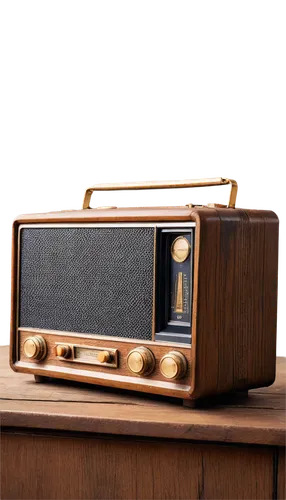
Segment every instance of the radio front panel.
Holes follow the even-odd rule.
[[[190,391],[190,357],[192,317],[192,285],[195,223],[180,223],[174,224],[126,224],[21,224],[18,229],[17,312],[18,359],[22,367],[37,369],[37,373],[51,373],[60,369],[67,377],[76,370],[82,370],[90,380],[100,383],[100,379],[110,380],[114,384],[123,377],[130,383],[154,385],[155,393],[158,381],[163,385],[167,393],[172,394],[175,386],[180,392]]]
[[[19,226],[18,269],[18,326],[22,327],[82,333],[147,340],[163,340],[191,344],[192,279],[194,236],[194,223],[179,227],[159,227],[155,225],[85,225],[23,225]]]

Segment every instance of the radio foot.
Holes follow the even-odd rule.
[[[35,382],[38,383],[45,383],[48,379],[48,377],[46,377],[38,375],[34,375]]]
[[[182,403],[184,407],[195,408],[202,408],[221,405],[234,405],[248,398],[248,390],[244,391],[241,391],[233,393],[223,394],[203,399],[193,400],[183,400]]]

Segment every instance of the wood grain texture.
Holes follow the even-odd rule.
[[[201,409],[184,408],[177,399],[149,396],[138,393],[132,393],[71,382],[53,380],[46,384],[35,384],[32,376],[27,374],[17,374],[8,368],[8,348],[0,348],[1,420],[3,427],[18,427],[116,434],[159,437],[188,440],[217,441],[231,443],[248,443],[284,446],[286,425],[285,418],[285,358],[278,358],[276,383],[271,387],[250,391],[248,398]]]
[[[188,443],[141,440],[84,438],[76,436],[31,435],[3,433],[2,440],[2,451],[6,466],[3,469],[1,498],[5,500],[18,498],[34,500],[49,499],[73,500],[88,499],[132,500],[171,499],[182,500],[188,498],[197,499],[268,500],[273,498],[273,448],[240,448],[231,446],[207,445]]]
[[[259,412],[255,409],[250,409],[246,412],[235,408],[223,412],[224,422],[221,416],[222,412],[221,408],[215,411],[197,410],[183,408],[184,413],[162,406],[159,414],[158,407],[146,407],[138,405],[114,403],[98,403],[96,407],[90,403],[77,403],[69,404],[58,402],[53,404],[46,402],[33,402],[32,407],[29,401],[17,402],[10,402],[2,401],[2,426],[42,428],[61,430],[68,429],[82,432],[111,433],[126,435],[147,436],[191,440],[215,441],[224,442],[247,443],[285,446],[285,422],[284,413],[280,410]]]
[[[278,451],[278,459],[277,480],[277,496],[278,500],[285,500],[286,496],[286,467],[285,452],[285,448],[280,448]]]
[[[197,211],[198,218],[196,236],[196,243],[194,292],[196,296],[194,303],[194,323],[192,354],[194,359],[193,390],[190,396],[195,398],[237,390],[247,389],[271,384],[275,377],[278,246],[278,218],[273,212],[238,209],[234,210],[220,209],[201,209]]]
[[[136,387],[122,365],[122,379],[118,382],[115,376],[102,377],[101,384],[176,397],[195,399],[241,390],[270,385],[275,379],[277,287],[278,239],[278,217],[271,211],[196,207],[150,207],[144,208],[101,210],[96,209],[21,216],[14,223],[13,241],[12,274],[11,365],[15,370],[76,380],[99,384],[97,377],[91,378],[88,367],[68,372],[65,363],[53,371],[53,362],[49,359],[38,364],[28,364],[17,354],[16,309],[17,296],[16,285],[16,266],[17,228],[20,223],[59,222],[162,222],[191,221],[196,223],[194,259],[194,276],[192,338],[193,342],[189,357],[191,368],[184,382],[186,387],[182,390],[180,381],[168,382],[163,380],[158,369],[150,379],[140,378]],[[95,368],[95,372],[104,373]],[[159,345],[153,348],[160,350]]]

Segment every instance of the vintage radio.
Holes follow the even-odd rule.
[[[97,185],[86,190],[82,210],[18,216],[13,225],[12,288],[12,317],[10,363],[15,371],[34,374],[39,381],[48,376],[193,400],[272,384],[275,377],[278,240],[278,217],[271,211],[235,209],[237,185],[233,180],[216,178],[194,181],[189,181]],[[228,206],[219,205],[135,208],[102,207],[91,209],[89,205],[93,191],[192,187],[221,185],[230,184],[231,192]]]

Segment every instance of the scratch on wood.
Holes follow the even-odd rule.
[[[204,467],[205,469],[204,462],[204,457],[202,453],[201,464],[201,480],[200,482],[200,477],[199,475],[198,488],[198,498],[199,500],[203,500],[205,498],[204,493]]]

